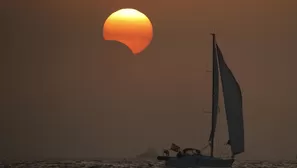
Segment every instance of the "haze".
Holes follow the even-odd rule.
[[[207,143],[210,127],[210,115],[202,111],[211,109],[211,74],[206,72],[211,69],[211,32],[215,32],[226,61],[241,85],[243,91],[246,145],[246,152],[240,155],[239,159],[294,159],[297,152],[297,117],[296,112],[297,88],[296,72],[297,52],[296,47],[297,31],[297,0],[272,0],[268,1],[248,0],[230,0],[226,1],[192,0],[183,1],[179,0],[146,1],[128,0],[96,0],[82,1],[75,0],[41,1],[30,1],[9,1],[2,3],[1,8],[4,17],[1,28],[1,52],[1,84],[0,129],[1,133],[0,150],[0,158],[13,159],[55,158],[116,157],[132,157],[144,151],[148,147],[154,147],[160,151],[174,142],[183,147],[203,147]],[[128,7],[134,8],[146,14],[154,25],[154,39],[148,48],[138,56],[134,56],[129,49],[120,43],[104,41],[102,37],[102,27],[105,19],[114,11]],[[224,116],[221,110],[216,139],[215,154],[220,155],[226,151],[224,144],[228,139]]]

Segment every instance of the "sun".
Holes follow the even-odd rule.
[[[142,52],[151,43],[153,36],[153,27],[151,22],[147,16],[139,11],[135,9],[129,8],[125,8],[117,11],[111,14],[106,20],[103,27],[103,38],[106,40],[112,40],[120,42],[124,44],[129,47],[131,51],[135,54]]]

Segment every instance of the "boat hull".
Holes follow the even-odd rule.
[[[234,161],[234,159],[225,159],[207,156],[199,155],[194,155],[190,156],[185,156],[177,158],[178,157],[172,157],[160,156],[156,159],[165,161],[165,163],[166,167],[181,168],[225,168],[231,168]]]

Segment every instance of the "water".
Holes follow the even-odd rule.
[[[151,160],[135,160],[131,159],[131,160],[122,159],[120,160],[63,160],[31,161],[23,161],[8,163],[4,163],[6,164],[0,162],[0,168],[164,168],[163,162],[160,162]],[[297,168],[297,161],[236,161],[233,166],[235,168]]]

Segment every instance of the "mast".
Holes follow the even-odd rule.
[[[209,136],[210,148],[210,153],[211,157],[213,157],[214,145],[214,141],[215,133],[217,118],[218,100],[218,93],[219,89],[218,85],[219,85],[218,81],[219,81],[218,71],[217,52],[215,38],[215,34],[211,34],[213,38],[213,46],[212,61],[213,63],[212,68],[213,66],[212,73],[212,110],[211,129],[210,138]]]

